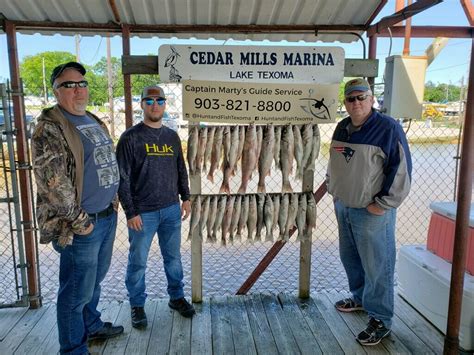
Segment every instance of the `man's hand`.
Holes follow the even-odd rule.
[[[132,217],[133,218],[127,220],[127,226],[132,229],[136,231],[140,231],[142,230],[142,226],[143,224],[140,215],[136,215],[138,216]]]
[[[368,205],[366,209],[367,209],[368,212],[375,215],[380,215],[378,216],[384,215],[385,211],[386,210],[380,207],[375,203],[372,203]]]
[[[92,233],[92,232],[94,228],[94,224],[93,223],[89,223],[91,224],[87,227],[87,229],[82,232],[84,233],[79,234],[78,232],[77,234],[86,236],[91,233]]]
[[[182,219],[183,221],[187,219],[191,212],[191,205],[190,200],[187,200],[182,203],[181,209],[181,213]]]

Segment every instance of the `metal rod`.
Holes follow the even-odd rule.
[[[18,134],[16,138],[18,163],[21,165],[29,162],[28,148],[26,142],[26,126],[24,118],[24,109],[21,94],[20,76],[18,71],[19,65],[16,38],[16,27],[10,22],[5,20],[5,30],[7,38],[7,44],[9,60],[13,107],[15,123]],[[29,298],[31,308],[37,308],[41,306],[41,302],[39,292],[37,263],[34,237],[31,228],[25,228],[23,234],[25,245],[26,260],[28,265],[27,271]],[[31,182],[28,172],[22,168],[19,172],[19,180],[22,217],[24,221],[32,221],[32,216],[31,205],[32,207]]]
[[[461,319],[463,288],[469,227],[469,218],[472,190],[472,184],[474,161],[474,62],[474,38],[472,44],[466,111],[461,154],[459,183],[453,256],[450,290],[449,305],[447,319],[447,330],[444,345],[444,354],[458,354],[459,342],[459,331]]]

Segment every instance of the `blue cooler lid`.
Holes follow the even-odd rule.
[[[454,220],[456,219],[456,212],[457,206],[456,202],[433,202],[430,204],[430,208],[432,211],[447,217]],[[474,204],[471,203],[470,207],[469,224],[470,227],[474,227]]]

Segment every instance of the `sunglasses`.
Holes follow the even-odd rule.
[[[85,80],[84,80],[76,82],[77,81],[66,81],[61,83],[57,85],[56,86],[57,89],[63,87],[70,89],[73,88],[87,88],[88,86],[88,82]]]
[[[366,100],[369,95],[367,94],[363,94],[355,96],[350,96],[345,98],[347,102],[348,102],[352,103],[356,101],[356,98],[358,101],[362,101]]]
[[[154,99],[156,98],[145,98],[141,101],[144,101],[147,106],[151,106],[156,102],[159,106],[163,106],[166,102],[166,99],[160,98]]]

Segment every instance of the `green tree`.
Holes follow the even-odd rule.
[[[51,86],[49,81],[52,70],[59,64],[76,60],[73,54],[67,52],[52,51],[48,52],[44,52],[34,55],[24,57],[20,65],[20,75],[22,79],[25,92],[28,94],[44,97],[43,72],[43,58],[44,60],[45,74],[46,88],[47,94],[51,95],[52,91]]]
[[[429,80],[425,86],[424,101],[443,103],[453,101],[458,101],[460,97],[460,87],[455,85],[442,83],[440,84],[435,84]]]

